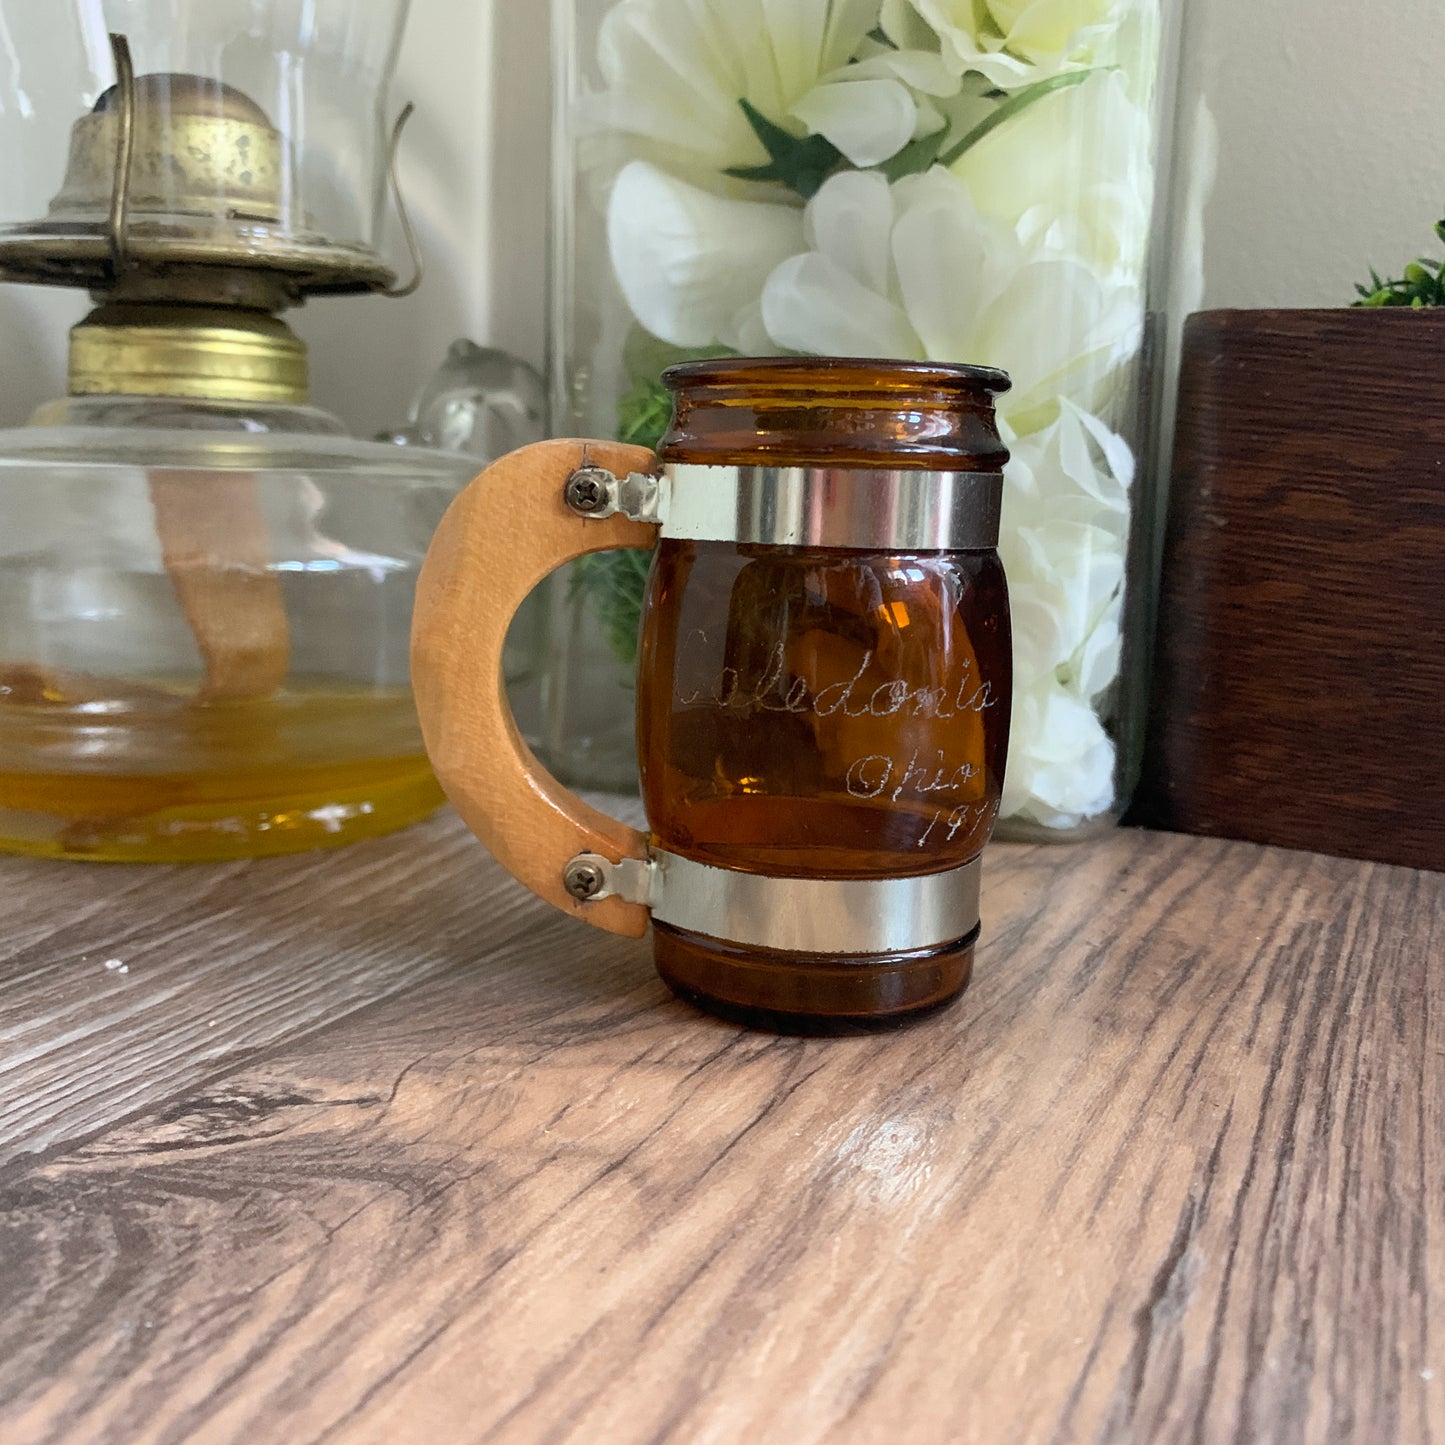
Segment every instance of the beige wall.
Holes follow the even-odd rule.
[[[1189,0],[1189,84],[1208,96],[1220,133],[1220,170],[1206,225],[1208,306],[1333,305],[1354,299],[1354,281],[1366,279],[1370,264],[1391,270],[1421,251],[1439,250],[1430,229],[1445,213],[1445,152],[1438,123],[1445,94],[1445,34],[1439,0]]]
[[[1437,127],[1445,75],[1445,36],[1435,0],[1187,0],[1186,98],[1204,92],[1215,114],[1220,136],[1219,180],[1206,220],[1207,305],[1326,305],[1346,302],[1371,263],[1390,268],[1431,244],[1429,228],[1445,209],[1445,156]],[[428,283],[408,301],[325,300],[312,303],[293,319],[313,347],[316,398],[366,433],[400,419],[407,400],[455,335],[470,334],[541,361],[545,247],[547,84],[545,0],[416,0],[396,93],[419,104],[404,150],[403,171],[428,258]],[[83,310],[82,298],[0,287],[0,425],[20,421],[37,402],[63,390],[63,328]]]

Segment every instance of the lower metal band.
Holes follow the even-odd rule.
[[[672,464],[664,469],[659,515],[666,538],[776,546],[832,548],[898,552],[991,550],[998,545],[1003,486],[1002,473]]]
[[[656,850],[651,895],[653,920],[720,941],[772,950],[839,957],[909,952],[947,945],[966,938],[980,923],[981,859],[943,874],[872,880],[828,880],[754,875],[710,866]]]

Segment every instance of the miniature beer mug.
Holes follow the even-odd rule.
[[[980,855],[997,818],[1008,739],[1012,648],[1005,580],[997,554],[1004,452],[993,404],[1009,380],[993,370],[946,365],[804,359],[727,360],[682,365],[665,374],[675,412],[658,454],[607,442],[553,441],[526,448],[493,465],[453,505],[435,538],[420,581],[413,634],[413,674],[424,734],[437,775],[463,818],[514,876],[555,906],[606,931],[640,937],[651,923],[658,971],[677,994],[711,1011],[778,1028],[893,1020],[948,1002],[967,985],[979,926]],[[501,688],[501,654],[511,616],[533,586],[561,564],[596,550],[657,547],[643,612],[638,683],[638,744],[649,835],[601,815],[552,779],[521,742]]]

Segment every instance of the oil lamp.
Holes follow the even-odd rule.
[[[237,857],[337,844],[399,827],[428,813],[442,796],[427,767],[411,698],[406,652],[415,577],[436,520],[477,466],[463,457],[354,440],[335,417],[307,404],[307,351],[279,314],[317,293],[408,293],[376,248],[400,125],[387,125],[388,93],[407,0],[111,0],[75,0],[54,9],[0,2],[0,149],[20,160],[0,182],[0,280],[87,289],[96,307],[70,334],[68,396],[41,407],[26,427],[0,432],[0,848],[46,855],[134,861]]]

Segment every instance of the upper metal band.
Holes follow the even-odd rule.
[[[840,548],[890,552],[991,550],[998,545],[1003,484],[1002,473],[853,469],[716,466],[673,464],[664,468],[660,514],[666,538],[792,547]]]
[[[709,938],[757,948],[838,957],[905,952],[942,946],[963,940],[979,926],[981,859],[943,874],[874,880],[829,880],[753,875],[701,864],[664,851],[654,850],[651,901],[654,920]]]

